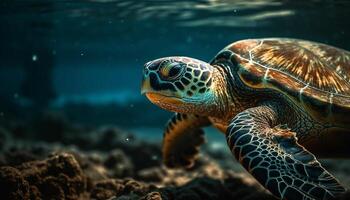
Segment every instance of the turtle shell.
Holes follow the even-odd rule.
[[[231,44],[222,50],[216,57],[213,62],[229,61],[235,65],[239,76],[243,83],[252,88],[257,89],[272,89],[284,94],[298,105],[308,112],[314,117],[322,122],[349,126],[350,118],[350,52],[324,44],[302,40],[283,38],[269,38],[267,39],[252,39],[239,41]]]

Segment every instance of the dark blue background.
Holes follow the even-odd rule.
[[[0,95],[1,99],[0,112],[4,118],[16,118],[27,117],[34,113],[43,109],[54,109],[64,112],[71,120],[82,123],[110,123],[126,127],[163,126],[169,114],[150,104],[139,92],[143,64],[147,61],[164,56],[184,55],[208,61],[221,49],[231,42],[245,38],[268,37],[291,37],[317,41],[349,49],[350,5],[347,1],[274,1],[270,0],[260,1],[148,1],[132,0],[124,1],[110,0],[38,1],[5,1],[0,1]]]

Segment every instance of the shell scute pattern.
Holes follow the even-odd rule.
[[[215,63],[226,61],[230,62],[236,66],[237,73],[246,85],[252,88],[268,88],[273,89],[285,94],[295,102],[301,105],[313,115],[321,120],[327,120],[342,123],[344,116],[350,114],[350,52],[326,45],[302,40],[278,38],[273,38],[269,39],[261,39],[243,40],[230,44],[217,55],[212,62]],[[327,116],[315,116],[322,109]],[[335,110],[342,110],[341,114],[337,114]]]
[[[330,59],[325,58],[325,51],[321,47],[315,48],[316,44],[311,44],[308,42],[301,42],[302,44],[293,40],[282,41],[266,40],[260,47],[253,50],[254,60],[265,66],[269,66],[282,71],[295,77],[305,83],[325,91],[344,94],[350,94],[350,88],[349,81],[341,76],[333,69],[334,63],[329,62]],[[331,57],[337,57],[340,55],[336,54],[334,55],[327,55]],[[279,76],[271,76],[277,78]]]
[[[262,76],[268,79],[274,79],[280,81],[284,81],[290,85],[295,89],[299,89],[301,85],[305,88],[306,84],[310,88],[326,92],[348,96],[350,95],[350,84],[348,76],[350,65],[350,52],[325,45],[304,41],[288,39],[265,39],[263,40],[247,40],[232,44],[227,49],[231,51],[235,59],[248,71],[260,77]],[[242,48],[242,45],[252,48],[250,49]]]

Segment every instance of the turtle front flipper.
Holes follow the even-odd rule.
[[[204,132],[200,127],[206,126],[210,124],[209,120],[205,117],[202,117],[197,115],[176,113],[169,121],[165,130],[163,138],[163,144],[162,148],[163,160],[164,164],[168,167],[174,168],[177,167],[191,167],[194,163],[196,157],[199,151],[199,146],[204,143]]]
[[[252,174],[259,182],[273,194],[282,199],[314,199],[321,200],[332,199],[345,191],[345,190],[333,176],[321,166],[313,154],[308,151],[298,143],[294,133],[288,129],[281,126],[276,126],[279,122],[277,115],[273,109],[268,106],[259,106],[242,112],[232,119],[226,133],[227,141],[231,151],[248,172]]]

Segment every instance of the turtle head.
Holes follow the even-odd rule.
[[[146,95],[151,102],[167,110],[175,112],[186,113],[202,114],[212,105],[215,98],[212,85],[213,81],[213,67],[209,64],[196,59],[185,57],[166,57],[147,62],[144,67],[141,93]]]

